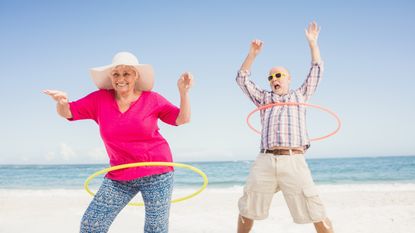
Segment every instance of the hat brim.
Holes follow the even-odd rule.
[[[139,78],[136,83],[136,89],[140,91],[149,91],[153,88],[154,84],[154,71],[151,65],[147,64],[141,64],[137,65],[131,65],[136,68],[139,73]],[[115,66],[111,64],[106,66],[91,68],[90,72],[92,79],[96,86],[100,89],[114,89],[110,78],[109,73]]]

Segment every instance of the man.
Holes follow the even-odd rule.
[[[273,195],[278,191],[282,191],[294,222],[299,224],[314,223],[317,233],[334,233],[331,224],[325,213],[324,207],[320,199],[304,156],[305,151],[309,148],[310,144],[305,125],[305,107],[300,105],[296,106],[287,106],[282,105],[269,108],[261,111],[262,134],[261,139],[261,150],[252,167],[244,189],[244,192],[238,203],[240,214],[238,220],[238,233],[246,233],[251,230],[254,220],[261,220],[267,217]],[[260,106],[272,103],[294,102],[301,103],[307,102],[315,90],[321,78],[323,67],[317,42],[320,30],[316,22],[311,22],[305,32],[311,50],[312,66],[305,82],[297,90],[290,90],[291,76],[288,70],[283,67],[273,67],[269,72],[268,80],[272,91],[264,91],[249,80],[251,66],[256,57],[261,51],[263,43],[259,40],[252,41],[249,53],[242,65],[236,80],[242,90],[256,106]]]

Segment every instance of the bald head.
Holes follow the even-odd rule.
[[[291,77],[291,76],[288,70],[289,69],[284,68],[286,67],[280,66],[275,66],[277,67],[272,67],[269,72],[269,75],[280,72],[283,73],[287,74],[290,79]]]
[[[289,91],[289,87],[291,79],[291,76],[287,68],[280,66],[276,66],[278,67],[273,67],[269,72],[270,76],[277,73],[282,73],[283,75],[279,78],[273,78],[269,81],[270,85],[271,88],[274,93],[280,95],[284,95],[288,93]]]

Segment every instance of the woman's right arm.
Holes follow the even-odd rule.
[[[64,92],[56,90],[44,90],[43,92],[48,95],[52,97],[57,103],[57,111],[59,115],[67,119],[71,119],[73,117],[71,112],[70,109],[67,94]]]

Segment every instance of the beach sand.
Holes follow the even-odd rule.
[[[415,232],[415,184],[368,184],[366,185],[319,185],[320,194],[337,233],[406,233]],[[23,233],[27,232],[36,233],[71,233],[79,231],[79,222],[91,198],[84,190],[15,190],[1,189],[0,194],[0,233]],[[237,202],[242,193],[242,187],[235,187],[231,188],[209,188],[199,195],[189,200],[180,203],[172,204],[170,218],[170,233],[217,233],[236,232],[236,222],[238,213]],[[299,225],[293,223],[281,193],[277,193],[273,200],[269,217],[265,220],[256,221],[252,232],[270,232],[299,233],[314,232],[313,224]],[[118,216],[111,227],[110,232],[118,233],[143,232],[144,216],[144,208],[127,206]],[[176,197],[191,193],[193,189],[176,189],[174,193]]]

